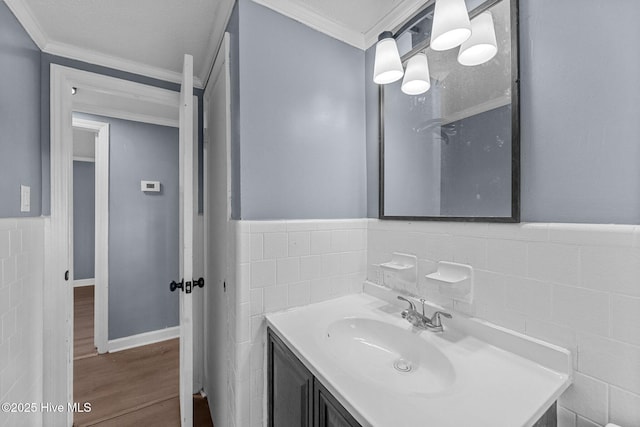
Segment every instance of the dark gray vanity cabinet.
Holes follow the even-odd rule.
[[[268,427],[362,427],[342,406],[272,331],[268,328]]]
[[[328,391],[318,380],[314,378],[314,422],[313,427],[362,427],[338,401]]]
[[[314,377],[278,337],[269,330],[268,335],[268,427],[313,427],[313,404],[312,393]]]

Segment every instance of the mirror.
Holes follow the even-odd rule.
[[[498,50],[493,58],[481,65],[467,66],[458,63],[458,48],[435,52],[429,45],[434,9],[433,2],[402,27],[395,36],[405,69],[410,58],[421,51],[427,54],[431,86],[427,92],[419,95],[407,95],[401,91],[402,80],[380,87],[380,218],[385,219],[509,222],[519,222],[519,179],[520,175],[518,61],[518,0],[493,0],[481,2],[466,0],[471,22],[484,11],[490,11],[493,19]]]

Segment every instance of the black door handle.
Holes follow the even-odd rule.
[[[184,283],[184,279],[177,283],[173,280],[170,284],[170,291],[173,292],[179,289],[187,293],[188,294],[192,292],[192,287],[198,287],[203,288],[205,283],[204,278],[197,279],[192,282],[188,281],[189,282]]]
[[[177,283],[174,281],[173,280],[170,284],[170,291],[173,292],[177,289],[179,289],[183,290],[184,288],[184,280],[182,280],[178,283]]]

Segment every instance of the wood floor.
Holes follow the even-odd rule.
[[[97,354],[94,344],[94,286],[84,286],[74,288],[74,359],[85,357]]]
[[[76,331],[74,350],[74,401],[82,404],[86,402],[91,403],[91,412],[79,412],[74,415],[74,426],[118,427],[135,426],[146,426],[171,427],[180,426],[179,393],[179,340],[175,339],[114,353],[97,355],[93,346],[93,289],[88,290],[84,287],[73,289],[76,296],[74,332]],[[206,399],[194,394],[194,427],[213,427]],[[80,323],[90,323],[91,327]]]

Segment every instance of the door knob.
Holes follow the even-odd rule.
[[[184,292],[188,294],[192,292],[192,287],[198,287],[203,288],[205,283],[204,278],[199,278],[198,280],[188,281],[185,283],[183,278],[180,282],[171,281],[170,286],[170,291],[173,292],[179,289]]]

